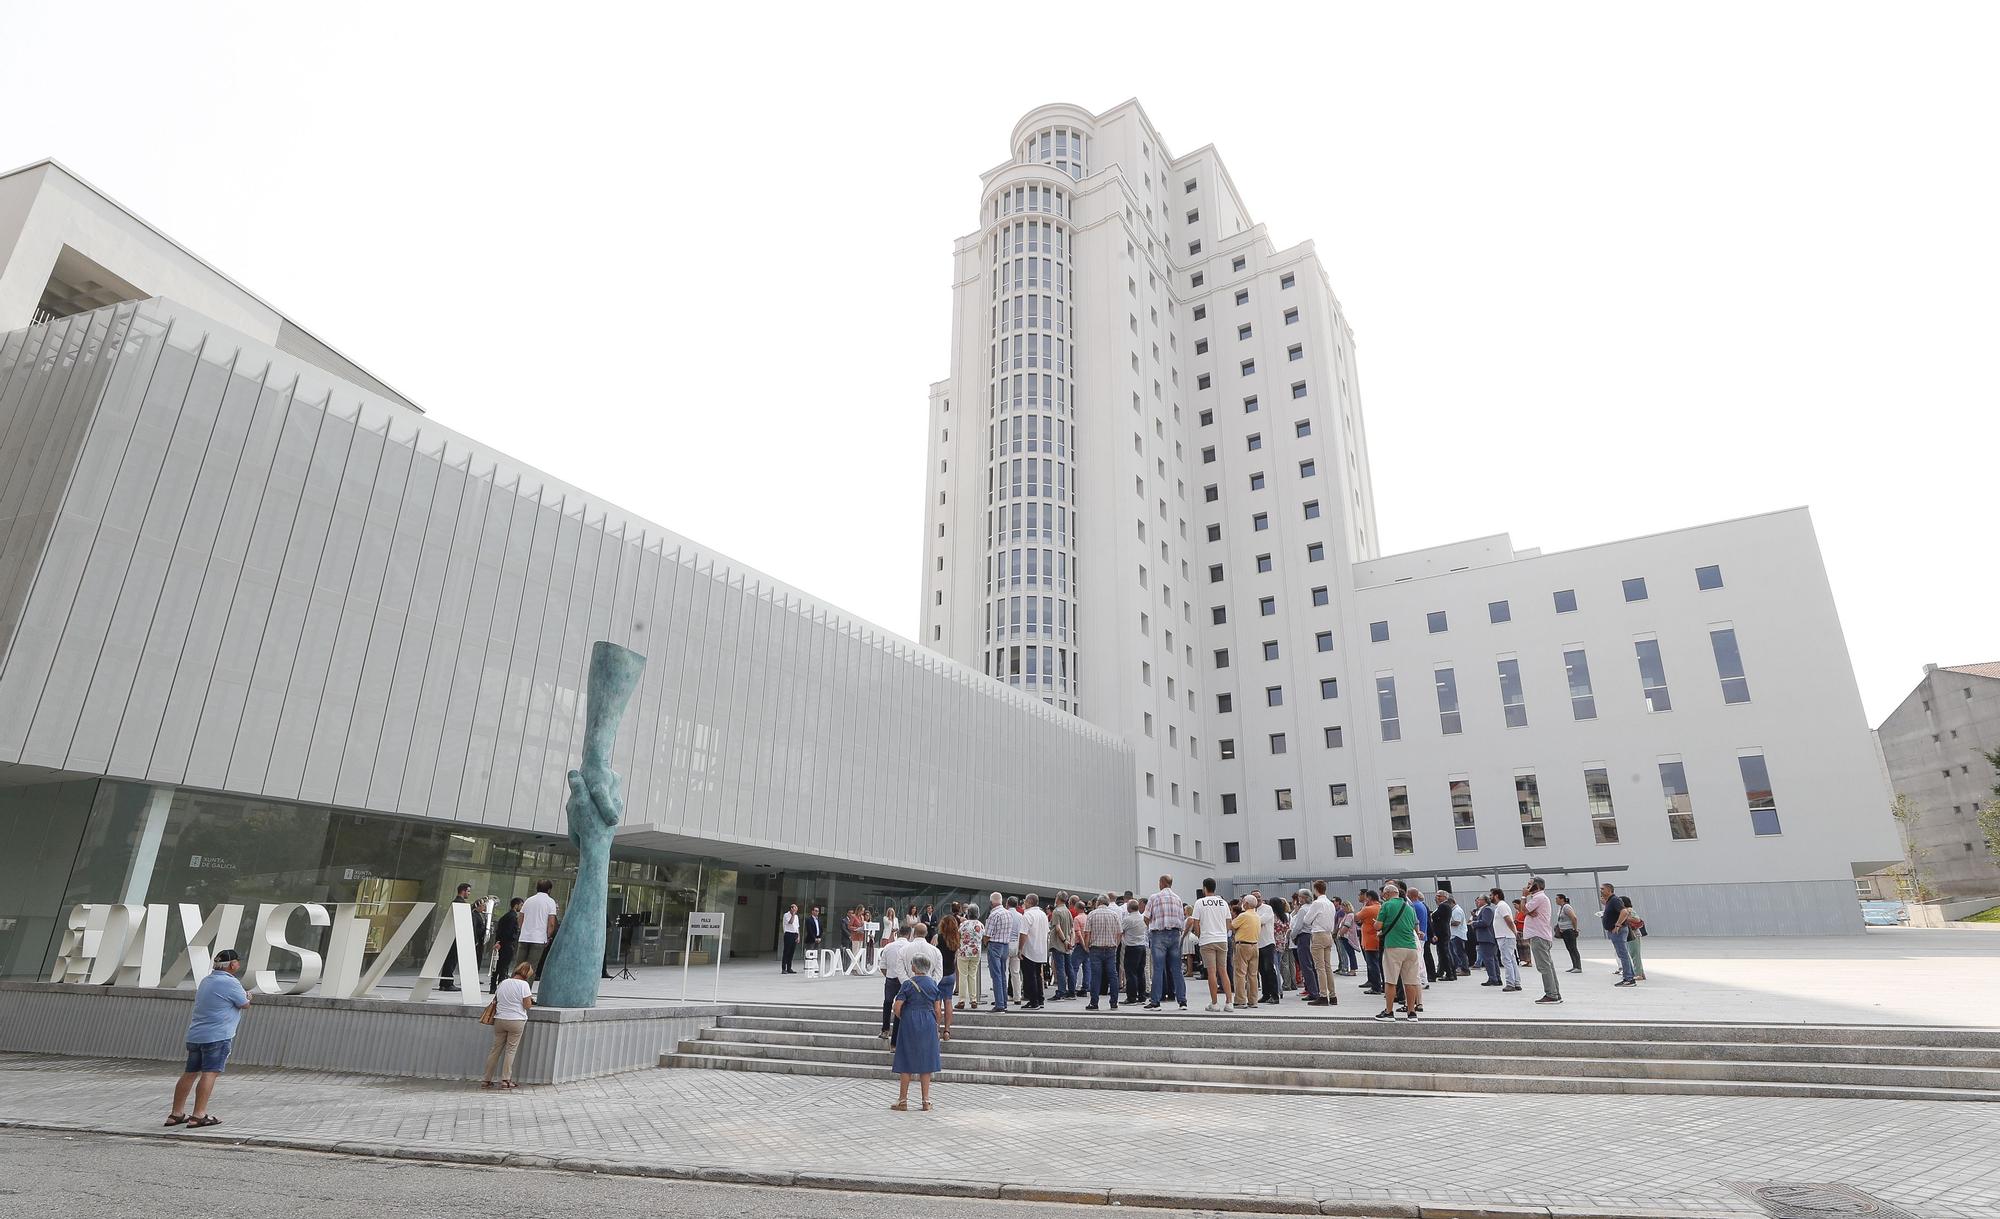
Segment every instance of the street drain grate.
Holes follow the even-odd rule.
[[[1845,1185],[1826,1183],[1789,1182],[1729,1182],[1730,1187],[1760,1205],[1775,1219],[1916,1219],[1910,1213]]]

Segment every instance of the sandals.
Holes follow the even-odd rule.
[[[197,1116],[187,1120],[186,1125],[188,1129],[198,1129],[216,1126],[220,1124],[220,1120],[212,1115]]]
[[[932,1111],[933,1107],[931,1103],[927,1101],[921,1103],[921,1111]]]
[[[501,1080],[497,1085],[498,1089],[513,1090],[519,1087],[513,1080]]]
[[[168,1128],[186,1123],[188,1119],[187,1115],[181,1114],[170,1114],[164,1125]]]
[[[906,1112],[908,1108],[907,1102],[900,1101],[889,1106],[890,1110],[900,1112]]]

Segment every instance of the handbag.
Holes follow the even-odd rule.
[[[488,1002],[483,1009],[479,1018],[479,1024],[489,1026],[495,1023],[497,1007],[497,998]]]

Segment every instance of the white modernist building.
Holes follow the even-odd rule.
[[[1462,889],[1521,867],[1588,890],[1593,872],[1634,894],[1660,926],[1694,934],[1857,930],[1854,877],[1898,855],[1884,784],[1808,514],[1800,509],[1544,556],[1498,535],[1402,555],[1381,555],[1352,332],[1311,242],[1280,248],[1255,222],[1212,146],[1175,157],[1136,101],[1096,114],[1068,104],[1037,108],[1014,128],[1008,160],[983,175],[976,229],[955,246],[951,375],[931,389],[920,639],[929,646],[1124,738],[1133,751],[1137,872],[1221,876],[1240,887],[1322,877],[1420,876]]]
[[[785,905],[871,906],[1049,885],[1093,886],[1129,872],[1130,752],[1114,735],[866,623],[448,428],[56,163],[0,175],[0,843],[0,974],[42,974],[60,912],[78,903],[340,902],[386,920],[413,901],[448,901],[458,881],[505,901],[550,878],[563,900],[574,869],[562,803],[581,732],[589,643],[610,638],[650,657],[614,755],[627,802],[613,862],[614,944],[642,964],[678,954],[689,912],[724,910],[735,952],[769,951]]]

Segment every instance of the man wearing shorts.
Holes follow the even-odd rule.
[[[1202,883],[1202,895],[1193,904],[1198,927],[1199,951],[1211,998],[1206,1011],[1216,1013],[1225,1011],[1232,996],[1230,981],[1230,914],[1228,901],[1217,894],[1215,879],[1207,878]]]
[[[1403,898],[1401,888],[1394,882],[1390,882],[1382,889],[1382,901],[1374,916],[1381,945],[1385,1008],[1374,1017],[1379,1020],[1394,1020],[1398,991],[1403,997],[1405,1019],[1416,1020],[1421,1006],[1423,981],[1421,959],[1417,945],[1417,921],[1411,904]]]
[[[208,1106],[218,1078],[223,1071],[242,1012],[250,1004],[250,998],[236,977],[242,966],[239,954],[230,948],[215,953],[212,972],[198,984],[191,1020],[185,1037],[186,1063],[176,1086],[171,1111],[165,1126],[185,1124],[192,1129],[218,1125],[220,1121],[208,1113]],[[191,1090],[195,1098],[191,1113],[186,1107]]]

